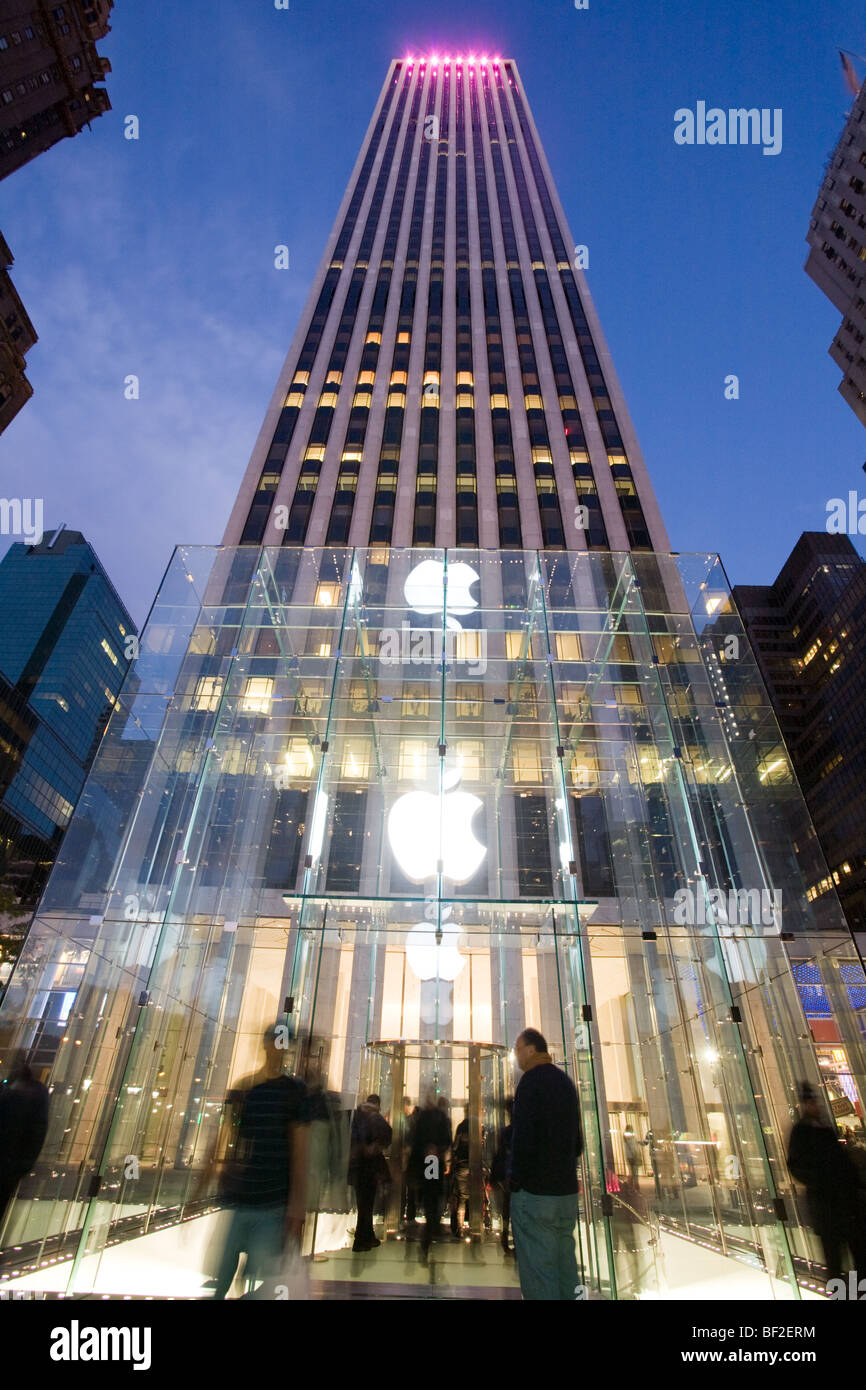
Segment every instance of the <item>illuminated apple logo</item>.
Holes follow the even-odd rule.
[[[431,559],[422,562],[411,571],[404,583],[404,594],[407,604],[413,611],[426,614],[441,614],[444,606],[446,614],[446,627],[452,630],[462,631],[461,626],[454,615],[465,615],[473,612],[479,605],[469,592],[471,585],[481,577],[470,565],[463,562],[456,562],[447,566],[447,587],[445,562]]]
[[[417,923],[407,934],[405,948],[409,963],[416,976],[422,981],[439,980],[450,982],[456,979],[466,964],[466,959],[458,949],[457,944],[460,934],[460,926],[447,920],[452,910],[450,906],[444,905],[441,912],[441,928],[437,942],[437,931],[432,922],[436,915],[437,909],[435,904],[430,904],[425,910],[425,921]],[[440,1000],[437,1015],[442,1023],[447,1021],[443,1014],[444,1001]]]
[[[438,861],[442,861],[444,875],[456,883],[464,883],[471,879],[482,863],[487,850],[472,833],[472,819],[484,803],[470,792],[452,790],[461,776],[459,769],[444,774],[443,785],[445,792],[440,819],[440,801],[438,795],[425,791],[413,791],[398,798],[388,814],[388,839],[399,865],[408,878],[420,883],[436,874]]]

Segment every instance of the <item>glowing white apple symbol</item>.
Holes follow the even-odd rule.
[[[437,943],[437,931],[431,920],[437,912],[434,904],[425,909],[426,921],[417,923],[407,934],[405,950],[408,960],[416,976],[423,981],[437,979],[451,982],[458,977],[467,960],[456,947],[461,928],[456,924],[446,920],[452,910],[450,906],[442,906],[441,941]],[[439,1014],[440,1021],[445,1021],[440,1003]]]
[[[413,882],[422,882],[435,874],[438,861],[442,861],[444,875],[456,883],[463,883],[472,878],[484,859],[486,848],[473,835],[471,821],[483,802],[469,792],[448,790],[460,780],[460,770],[453,770],[443,776],[444,804],[440,809],[439,797],[430,792],[414,791],[401,796],[393,805],[388,815],[388,839],[401,869]]]
[[[444,606],[446,614],[446,627],[452,630],[463,630],[453,615],[464,615],[473,612],[479,605],[469,592],[470,586],[479,579],[478,573],[469,565],[463,562],[454,562],[446,567],[442,561],[430,559],[422,562],[411,571],[404,582],[404,594],[407,604],[413,611],[426,614],[441,614]],[[447,572],[447,588],[445,581]]]

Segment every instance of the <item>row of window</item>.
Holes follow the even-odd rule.
[[[439,419],[439,353],[441,349],[441,303],[448,151],[448,78],[446,74],[440,127],[424,372],[424,397],[420,419],[413,542],[422,546],[434,541]],[[511,266],[512,309],[516,307],[528,422],[534,447],[532,456],[545,545],[562,545],[565,541],[523,287],[519,271],[495,112],[488,83],[485,92],[501,210],[506,214],[506,253]],[[399,358],[407,363],[412,316],[404,316],[407,282],[411,278],[411,310],[417,273],[417,248],[410,242],[391,381],[370,533],[370,543],[391,541],[405,403]],[[552,356],[578,497],[588,515],[589,544],[606,543],[597,494],[553,304],[543,271],[538,289]],[[495,274],[485,275],[485,307],[492,407],[504,413],[492,421],[502,544],[521,545],[507,392],[503,369],[497,382],[491,356],[502,353],[495,303],[492,313],[487,291],[495,292]],[[329,543],[345,543],[358,482],[370,395],[356,392],[342,458],[328,535]],[[477,486],[474,480],[474,396],[467,389],[459,396],[456,428],[457,460],[458,544],[477,544]],[[298,543],[305,538],[324,453],[320,438],[327,435],[338,395],[322,391],[304,457],[285,542]],[[471,385],[472,371],[468,271],[460,281],[460,259],[468,261],[465,173],[465,158],[457,158],[457,354],[466,354],[466,363],[458,362],[458,384]],[[281,472],[267,464],[242,539],[260,538]],[[482,233],[485,229],[486,178],[475,88],[472,93],[477,198],[482,210]],[[534,245],[533,260],[541,255],[513,131],[508,143]],[[306,368],[298,372],[284,408],[298,414],[310,374]],[[414,135],[414,108],[391,217],[402,211],[409,139]],[[626,509],[639,513],[635,485],[626,478],[618,488]],[[458,156],[465,153],[465,112],[458,104]],[[590,385],[601,403],[609,406],[602,378]],[[423,200],[426,183],[420,176],[416,188],[416,205]],[[325,385],[340,385],[342,375],[329,371]],[[424,139],[420,153],[425,165],[432,142]],[[428,88],[428,116],[435,92],[433,81]],[[370,322],[370,330],[381,342],[381,327]],[[492,263],[492,241],[481,252]],[[396,113],[392,137],[400,120]],[[389,149],[382,168],[389,165]]]

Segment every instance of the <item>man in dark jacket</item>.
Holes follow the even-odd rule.
[[[357,1218],[353,1252],[367,1252],[382,1244],[374,1235],[373,1218],[378,1187],[389,1175],[388,1165],[384,1157],[384,1149],[391,1145],[392,1129],[380,1112],[380,1096],[371,1093],[355,1113],[351,1129],[349,1179],[356,1192]]]
[[[583,1146],[577,1093],[569,1077],[552,1063],[544,1037],[535,1029],[525,1029],[515,1043],[515,1057],[523,1075],[515,1091],[510,1164],[511,1220],[521,1288],[525,1300],[575,1300],[578,1281],[574,1236],[578,1205],[577,1162]]]
[[[812,1225],[822,1244],[829,1279],[842,1277],[844,1244],[850,1248],[855,1268],[861,1276],[866,1275],[866,1225],[864,1221],[863,1198],[856,1168],[844,1146],[840,1142],[834,1126],[828,1124],[822,1111],[816,1091],[808,1082],[798,1086],[800,1118],[793,1126],[789,1140],[787,1162],[792,1175],[805,1186]]]

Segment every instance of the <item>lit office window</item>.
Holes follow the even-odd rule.
[[[217,709],[223,686],[223,681],[221,677],[201,677],[197,682],[191,703],[191,708],[197,710],[206,710],[214,713]]]
[[[537,785],[542,782],[541,749],[535,740],[514,740],[511,748],[513,776],[514,782],[518,784],[532,784]]]
[[[287,778],[305,780],[313,774],[314,764],[313,752],[306,738],[297,736],[289,739],[283,761]]]
[[[427,770],[427,763],[428,741],[420,739],[404,739],[400,741],[398,764],[398,778],[402,780],[424,778]]]
[[[246,713],[269,714],[274,682],[272,678],[247,678],[241,702],[241,710]]]
[[[564,661],[577,661],[581,660],[580,640],[578,634],[573,632],[558,632],[554,634],[557,659]]]
[[[370,764],[371,741],[367,738],[353,737],[345,741],[341,763],[341,777],[345,780],[366,780],[369,774]]]

